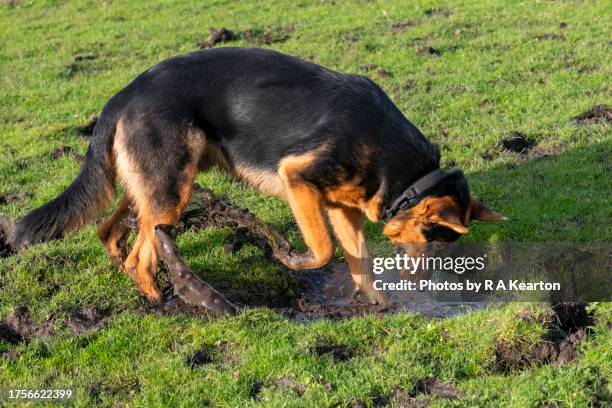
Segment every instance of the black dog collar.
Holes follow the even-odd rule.
[[[383,218],[386,220],[396,215],[400,211],[413,207],[424,198],[426,192],[453,173],[455,171],[447,172],[441,169],[437,169],[422,177],[405,190],[398,198],[394,200],[390,207],[384,211]]]

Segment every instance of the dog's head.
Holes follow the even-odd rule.
[[[471,195],[465,178],[461,172],[457,172],[437,186],[415,206],[399,212],[386,223],[383,233],[396,243],[455,242],[461,235],[469,232],[469,225],[472,220],[491,221],[502,221],[508,219],[502,215],[490,209],[477,198]]]

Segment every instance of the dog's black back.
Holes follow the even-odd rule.
[[[275,171],[281,159],[293,154],[300,154],[326,144],[324,156],[308,180],[322,187],[332,187],[360,176],[369,196],[375,194],[383,178],[389,182],[387,196],[396,196],[416,178],[438,167],[439,155],[436,147],[429,143],[417,128],[410,123],[376,84],[364,76],[337,73],[315,64],[269,50],[250,48],[222,48],[191,53],[169,59],[144,72],[109,103],[124,104],[137,117],[147,111],[150,117],[162,121],[183,121],[186,127],[192,124],[203,130],[208,140],[219,146],[232,166],[238,165]],[[175,133],[159,134],[159,138],[174,137]]]

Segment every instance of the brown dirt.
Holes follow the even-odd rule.
[[[218,29],[212,28],[209,29],[209,38],[197,44],[199,48],[203,49],[208,48],[212,48],[217,44],[224,44],[228,42],[241,39],[251,44],[260,45],[270,45],[276,43],[282,43],[291,38],[294,28],[289,25],[284,27],[268,28],[263,29],[257,28],[253,28],[236,32],[223,28]]]
[[[463,396],[463,393],[456,389],[452,383],[441,381],[434,377],[428,377],[428,378],[417,380],[414,386],[413,396],[420,394],[424,394],[447,399],[455,399]]]
[[[430,406],[430,402],[429,398],[421,396],[415,397],[414,393],[410,393],[399,387],[397,387],[391,392],[391,396],[392,406],[400,408],[426,408]]]
[[[249,391],[249,396],[254,399],[257,399],[265,384],[261,381],[254,381],[251,385]]]
[[[304,385],[297,381],[291,378],[287,377],[280,377],[275,380],[276,387],[283,391],[290,391],[295,392],[298,396],[302,396],[306,390]]]
[[[416,381],[412,390],[408,392],[401,387],[396,387],[387,395],[375,395],[370,400],[370,405],[358,399],[352,397],[347,406],[356,407],[364,407],[368,406],[381,407],[390,406],[408,408],[425,408],[431,405],[432,398],[437,398],[449,400],[454,400],[465,396],[464,392],[456,389],[454,385],[448,382],[444,382],[434,377],[427,377],[429,378],[420,379]]]
[[[559,23],[559,28],[564,29],[568,27],[568,23],[562,21],[562,22]]]
[[[191,369],[208,364],[213,363],[214,359],[213,358],[213,349],[209,346],[205,346],[200,349],[186,358],[185,362]]]
[[[540,41],[548,41],[561,40],[565,40],[565,36],[563,34],[551,33],[544,33],[546,34],[541,34],[536,36],[535,38]]]
[[[70,146],[63,146],[58,148],[57,148],[52,152],[51,157],[55,160],[56,160],[68,154],[73,150]]]
[[[71,78],[80,73],[85,73],[97,71],[101,69],[101,65],[94,63],[98,56],[90,54],[84,54],[80,55],[76,55],[73,60],[73,62],[67,65],[64,72],[61,75],[66,78]]]
[[[612,108],[604,104],[600,104],[594,106],[590,109],[572,118],[574,122],[581,124],[612,123]]]
[[[309,353],[314,354],[320,356],[327,356],[337,361],[346,361],[353,357],[355,351],[353,347],[345,345],[339,344],[325,344],[312,347],[309,349]]]
[[[381,77],[385,77],[389,76],[389,72],[375,64],[366,64],[359,67],[360,70],[366,72],[375,72],[377,75]]]
[[[74,336],[78,336],[98,331],[106,327],[107,323],[107,318],[110,314],[109,311],[99,310],[93,307],[85,306],[74,311],[66,320],[66,324]]]
[[[78,162],[82,162],[84,158],[83,157],[83,156],[75,152],[72,148],[72,147],[64,145],[64,146],[55,149],[51,154],[51,159],[56,160],[64,156],[68,155],[73,159]]]
[[[79,134],[84,137],[91,137],[92,135],[98,120],[98,116],[93,116],[87,124],[76,129],[78,133]]]
[[[4,360],[8,361],[12,361],[17,359],[20,355],[20,353],[16,351],[6,351],[1,354],[1,356]],[[0,338],[2,338],[1,336],[0,334]]]
[[[290,39],[293,32],[294,32],[294,28],[290,26],[286,26],[284,27],[279,27],[268,29],[248,29],[240,32],[240,38],[244,39],[248,43],[260,45],[269,45],[277,43],[283,43]]]
[[[588,326],[593,324],[592,316],[586,309],[585,304],[567,303],[562,303],[553,307],[553,311],[548,322],[548,331],[540,342],[532,346],[528,351],[517,345],[509,345],[502,341],[496,341],[496,364],[498,371],[505,372],[527,368],[534,365],[551,364],[561,364],[571,362],[579,358],[578,348],[582,340],[586,338],[589,332]]]
[[[411,28],[415,26],[416,24],[414,21],[410,20],[394,23],[391,26],[391,31],[395,33],[402,33],[407,31]]]
[[[405,80],[402,84],[394,86],[393,91],[395,93],[401,93],[413,90],[417,87],[417,83],[413,80],[407,79],[409,80]]]
[[[520,154],[525,154],[536,145],[536,142],[528,137],[522,133],[517,131],[511,131],[502,139],[498,142],[498,146],[505,150],[514,152]]]
[[[424,11],[424,15],[431,17],[434,16],[438,16],[447,17],[453,14],[453,12],[452,11],[438,8],[431,8]]]
[[[431,46],[426,45],[422,44],[415,45],[416,54],[422,56],[427,55],[434,56],[438,56],[442,54],[441,51],[438,50]]]
[[[185,364],[192,369],[205,365],[218,363],[231,364],[236,364],[239,360],[232,352],[227,342],[222,342],[218,344],[208,345],[204,345],[194,352],[188,355],[185,359]]]
[[[25,200],[29,199],[29,194],[25,192],[14,192],[16,193],[12,193],[4,194],[0,195],[0,205],[10,204],[12,203],[25,201]]]
[[[56,319],[53,315],[41,324],[34,324],[30,314],[26,307],[22,306],[18,306],[7,316],[0,322],[0,339],[12,344],[23,342],[28,342],[33,337],[49,337],[55,334],[54,324]]]
[[[233,32],[223,27],[219,29],[209,28],[209,37],[207,41],[201,42],[197,44],[201,49],[208,48],[212,48],[218,43],[224,44],[227,41],[231,41],[235,37]]]

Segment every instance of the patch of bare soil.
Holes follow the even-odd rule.
[[[389,73],[383,68],[378,66],[378,65],[370,63],[371,64],[366,64],[359,67],[360,70],[366,72],[373,72],[377,74],[377,75],[381,77],[385,77],[389,76]]]
[[[530,151],[530,154],[532,157],[543,158],[554,156],[558,155],[566,149],[566,145],[558,145],[552,146],[547,147],[537,146]]]
[[[498,142],[498,146],[505,150],[513,152],[520,154],[525,154],[536,145],[535,141],[529,138],[524,134],[520,132],[516,131],[512,131],[502,139]]]
[[[98,116],[93,116],[88,123],[83,126],[79,127],[76,129],[78,133],[79,134],[84,137],[91,137],[92,135],[98,120]]]
[[[194,368],[208,364],[212,363],[214,361],[213,356],[213,352],[212,348],[208,346],[205,346],[198,350],[194,353],[187,357],[185,361],[186,365],[193,369]]]
[[[417,55],[422,56],[430,55],[431,56],[439,56],[443,53],[431,46],[422,44],[417,44],[416,43],[415,48]]]
[[[202,42],[198,43],[198,46],[203,49],[206,48],[212,48],[218,43],[225,44],[226,41],[231,41],[234,37],[234,33],[223,27],[219,29],[209,28],[209,37],[207,41]]]
[[[285,42],[291,38],[291,34],[294,32],[294,28],[290,26],[278,27],[270,29],[251,29],[245,30],[240,33],[241,38],[249,43],[270,45],[276,43],[281,43]]]
[[[290,26],[267,28],[266,29],[256,28],[248,29],[241,31],[234,32],[225,28],[218,29],[212,28],[209,29],[209,38],[205,41],[198,43],[198,47],[202,49],[207,48],[212,48],[217,44],[224,44],[228,42],[241,39],[251,44],[260,45],[270,45],[276,43],[282,43],[290,39],[293,32],[294,28]]]
[[[453,14],[453,12],[449,10],[445,9],[435,8],[429,8],[424,11],[424,15],[430,17],[434,16],[438,16],[447,17]]]
[[[416,89],[417,85],[416,81],[408,79],[409,80],[405,80],[402,84],[396,85],[394,86],[393,91],[395,93],[401,93],[409,91]]]
[[[395,33],[402,33],[407,31],[411,28],[415,26],[416,24],[414,21],[410,20],[405,20],[407,21],[397,22],[392,24],[391,27],[391,31]]]
[[[519,157],[528,158],[545,158],[558,155],[564,151],[567,146],[563,144],[545,146],[541,146],[533,139],[518,131],[511,131],[503,138],[498,141],[495,146],[481,153],[480,156],[487,161],[494,160],[500,157],[503,152],[516,153]]]
[[[204,345],[194,352],[188,355],[185,359],[185,364],[192,369],[209,364],[221,363],[228,364],[234,364],[238,362],[237,358],[230,348],[229,344],[226,342],[220,342],[222,343],[209,345],[209,344]]]
[[[407,391],[401,387],[397,387],[391,391],[388,395],[376,395],[371,398],[369,404],[354,398],[350,400],[348,406],[355,407],[364,407],[368,406],[381,407],[390,406],[408,408],[424,408],[430,406],[433,398],[450,400],[454,400],[462,397],[466,394],[459,390],[451,383],[442,381],[434,377],[428,377],[416,381],[411,391]]]
[[[527,368],[534,365],[549,364],[561,364],[570,362],[579,358],[578,348],[582,340],[586,338],[589,332],[589,326],[593,324],[592,316],[586,309],[586,305],[574,303],[561,303],[554,307],[548,323],[548,331],[542,340],[527,350],[515,345],[509,345],[502,341],[496,341],[496,366],[499,371],[505,372]]]
[[[11,204],[11,203],[20,202],[27,200],[29,198],[29,194],[25,192],[14,192],[16,193],[0,194],[0,205]]]
[[[309,350],[310,353],[320,356],[327,356],[337,361],[346,361],[353,357],[355,351],[353,347],[345,345],[339,344],[325,344],[312,347]]]
[[[456,389],[452,383],[440,381],[440,380],[434,377],[430,377],[418,380],[414,386],[413,396],[420,394],[425,394],[441,398],[450,399],[455,399],[463,396],[463,393]]]
[[[423,396],[417,396],[413,393],[408,392],[403,389],[399,387],[394,389],[391,393],[391,398],[392,406],[400,408],[426,408],[430,406],[430,398]]]
[[[0,339],[11,344],[16,344],[22,342],[28,342],[33,337],[49,337],[55,334],[54,324],[56,316],[52,316],[41,324],[34,324],[31,316],[26,307],[18,306],[7,316],[0,322]]]
[[[249,396],[254,399],[257,399],[262,390],[264,386],[264,382],[257,380],[259,381],[254,381],[251,385],[249,391]]]
[[[302,396],[306,390],[304,385],[294,379],[287,377],[280,377],[275,380],[275,386],[279,389],[283,391],[291,391],[298,395],[298,396]]]
[[[56,160],[60,158],[68,155],[73,159],[78,162],[82,162],[84,158],[83,157],[83,156],[75,152],[72,147],[65,145],[55,149],[54,150],[51,154],[51,159]]]
[[[607,123],[612,123],[612,108],[604,104],[600,104],[594,106],[590,109],[572,118],[574,122],[582,124]]]
[[[544,41],[565,40],[565,36],[563,34],[551,33],[545,33],[543,34],[537,35],[535,38],[540,41]]]
[[[56,148],[51,154],[52,159],[56,160],[68,154],[73,150],[70,146],[61,146],[63,147]]]
[[[102,68],[96,64],[97,56],[92,54],[82,54],[80,55],[76,55],[71,63],[67,65],[65,70],[62,75],[67,78],[71,78],[80,73],[85,73],[98,71]]]
[[[74,311],[66,320],[66,324],[74,336],[78,336],[98,331],[106,327],[107,325],[107,317],[110,315],[109,311],[97,309],[89,306],[85,306]]]

